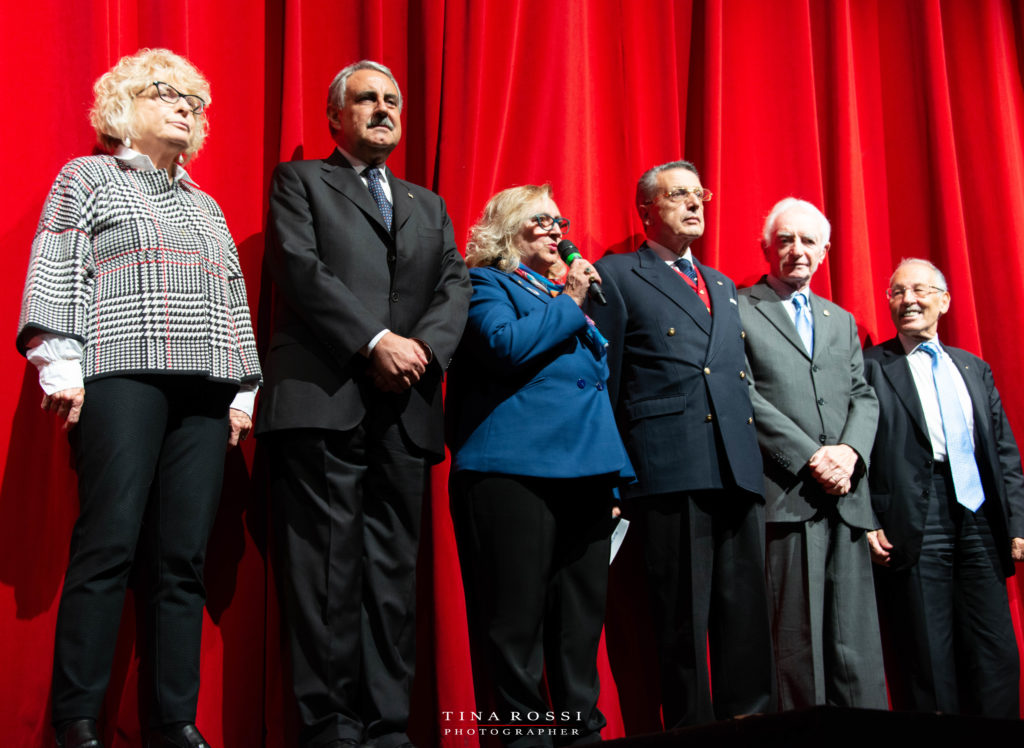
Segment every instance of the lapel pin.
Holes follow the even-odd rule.
[[[722,281],[718,280],[716,281],[717,285],[724,285]]]
[[[407,192],[408,197],[414,199],[414,195],[410,192]]]
[[[830,311],[826,309],[826,310],[823,311],[824,316],[830,316]]]

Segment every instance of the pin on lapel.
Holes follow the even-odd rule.
[[[414,195],[410,192],[407,192],[408,197],[412,199],[414,199]]]
[[[824,317],[825,316],[830,316],[830,311],[826,309],[827,310],[823,310]]]

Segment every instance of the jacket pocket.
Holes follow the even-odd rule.
[[[632,420],[685,412],[686,395],[678,395],[665,397],[646,399],[627,403],[625,407],[628,417]]]

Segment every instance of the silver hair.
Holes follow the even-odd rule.
[[[638,181],[636,189],[636,206],[639,211],[643,204],[653,199],[658,188],[657,183],[657,175],[665,171],[683,169],[690,171],[700,179],[699,172],[692,162],[684,160],[677,160],[652,167],[643,173]]]
[[[899,269],[908,264],[919,264],[927,266],[932,270],[937,281],[934,285],[948,292],[948,284],[944,275],[938,267],[928,260],[919,258],[903,258],[895,268],[889,280],[889,286],[891,287],[892,281]]]
[[[347,82],[351,75],[360,70],[373,70],[387,76],[394,85],[398,95],[398,108],[400,113],[403,106],[403,99],[400,87],[394,76],[388,67],[374,61],[364,59],[346,66],[337,74],[329,86],[327,103],[329,107],[340,109],[344,107]]]
[[[792,208],[798,208],[813,216],[820,222],[820,234],[819,239],[822,246],[829,243],[831,228],[830,223],[822,211],[810,202],[794,197],[787,197],[776,203],[767,216],[763,225],[762,236],[763,246],[767,247],[771,245],[776,223],[779,217]]]

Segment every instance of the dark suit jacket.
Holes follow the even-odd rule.
[[[892,569],[904,568],[916,564],[920,553],[933,471],[932,448],[919,396],[900,339],[894,338],[865,351],[865,377],[877,393],[880,409],[879,425],[873,450],[869,479],[872,501],[878,524],[894,547]],[[943,346],[957,366],[970,394],[973,405],[975,432],[975,454],[986,498],[982,508],[988,518],[1007,577],[1014,572],[1009,543],[1012,537],[1024,537],[1024,482],[1019,451],[1008,422],[988,364],[966,351]]]
[[[606,256],[597,263],[608,302],[607,307],[589,303],[587,310],[609,341],[610,392],[618,423],[639,481],[625,491],[629,496],[737,487],[761,496],[763,488],[762,460],[757,442],[746,378],[742,331],[733,281],[718,271],[696,262],[707,284],[713,313],[709,315],[703,303],[684,280],[645,245],[634,253]]]
[[[847,525],[874,530],[867,482],[861,480],[869,458],[877,424],[878,407],[874,392],[864,379],[862,353],[855,320],[848,312],[824,298],[808,293],[814,324],[813,359],[807,352],[781,299],[763,277],[757,285],[739,291],[739,312],[746,334],[745,343],[758,439],[765,459],[766,520],[772,522],[809,521],[823,505],[837,503],[840,516]],[[843,443],[853,448],[861,458],[851,492],[839,499],[826,493],[812,475],[806,463],[819,447]]]
[[[467,271],[455,244],[453,230],[442,199],[430,191],[389,175],[393,201],[393,235],[386,230],[380,212],[358,174],[337,150],[328,159],[280,163],[274,173],[267,230],[267,269],[275,284],[274,325],[266,361],[266,377],[256,425],[258,435],[291,428],[351,429],[361,422],[370,403],[385,401],[393,407],[411,441],[437,458],[443,455],[441,380],[462,333],[471,292]],[[424,341],[434,353],[430,368],[415,386],[401,395],[380,393],[365,374],[367,360],[358,352],[383,328]]]
[[[553,298],[539,293],[515,275],[492,268],[474,268],[470,272],[474,288],[466,330],[448,382],[448,419],[452,427],[452,471],[467,470],[553,478],[570,478],[616,473],[633,475],[616,426],[606,388],[608,373],[605,351],[586,341],[587,321],[579,306],[566,294]]]

